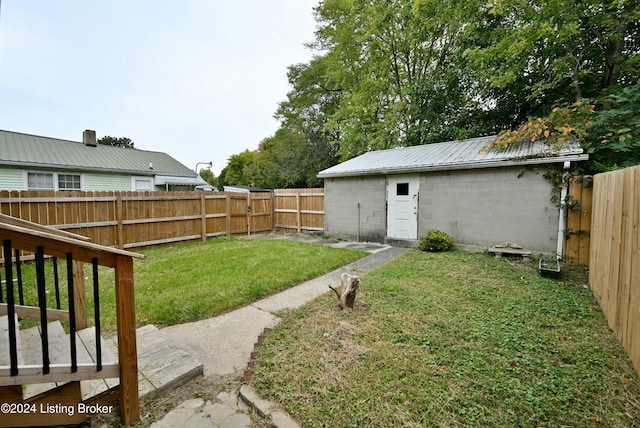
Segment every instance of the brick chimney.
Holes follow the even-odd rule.
[[[93,130],[85,130],[83,133],[83,142],[85,146],[93,147],[97,147],[96,132]]]

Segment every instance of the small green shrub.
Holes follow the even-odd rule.
[[[442,231],[432,229],[427,231],[423,238],[419,242],[418,248],[423,251],[434,252],[439,252],[448,251],[454,248],[455,244],[454,238],[448,234]]]

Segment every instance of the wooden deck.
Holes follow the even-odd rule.
[[[117,356],[111,351],[106,341],[102,340],[102,370],[98,371],[96,367],[97,356],[95,342],[95,331],[93,327],[76,332],[77,366],[77,372],[71,372],[70,339],[59,320],[48,323],[50,373],[44,375],[42,365],[42,350],[41,327],[37,326],[22,330],[18,330],[18,347],[19,377],[10,375],[10,365],[8,335],[8,316],[0,316],[0,386],[26,385],[23,391],[23,399],[28,400],[50,390],[72,381],[82,381],[81,386],[83,399],[87,399],[104,392],[118,385],[119,367]]]

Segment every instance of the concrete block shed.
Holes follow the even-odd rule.
[[[575,163],[589,159],[576,142],[565,143],[560,150],[552,149],[540,142],[523,144],[519,147],[501,151],[483,149],[497,137],[493,136],[463,140],[369,152],[320,172],[318,177],[324,179],[325,193],[325,212],[324,231],[329,234],[369,241],[384,242],[419,240],[429,228],[441,230],[453,235],[458,245],[481,249],[505,242],[515,242],[532,251],[539,253],[562,253],[565,212],[563,208],[550,200],[554,187],[543,175],[550,168],[567,172]]]

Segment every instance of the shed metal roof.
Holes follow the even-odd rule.
[[[459,141],[453,141],[369,152],[322,171],[318,174],[318,178],[325,178],[366,175],[392,174],[447,170],[471,169],[508,166],[531,165],[551,163],[562,163],[566,161],[582,161],[588,159],[588,154],[584,153],[577,142],[566,142],[560,150],[554,150],[539,141],[532,143],[524,143],[516,148],[511,148],[503,151],[483,150],[497,136],[488,136]]]
[[[94,147],[87,146],[81,142],[65,140],[0,130],[0,165],[49,169],[81,171],[122,173],[127,174],[160,176],[188,177],[192,178],[200,184],[204,183],[196,173],[166,153],[101,145]]]

